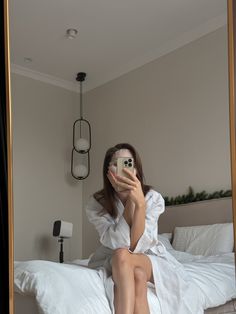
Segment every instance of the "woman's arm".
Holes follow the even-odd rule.
[[[97,201],[96,201],[94,197],[91,197],[88,202],[86,208],[86,212],[88,219],[95,227],[98,232],[100,241],[104,246],[111,249],[126,248],[130,248],[130,228],[123,216],[122,216],[117,220],[113,219],[110,214],[106,213],[107,214],[102,214],[103,206]]]
[[[131,229],[134,214],[135,210],[135,205],[129,198],[126,202],[123,214],[123,216],[127,223],[130,227]]]
[[[131,217],[131,211],[129,207],[125,208],[124,217],[129,225],[130,225],[131,229],[130,234],[130,249],[132,252],[135,248],[140,238],[143,234],[145,229],[146,205],[145,198],[142,189],[141,184],[135,174],[126,169],[123,170],[128,174],[130,178],[128,178],[121,176],[115,176],[116,184],[121,187],[129,190],[129,196],[127,202],[133,204],[133,213]],[[128,221],[127,221],[126,216],[128,217]],[[126,211],[127,208],[127,213]]]
[[[134,202],[130,201],[132,200],[128,198],[126,201],[123,213],[123,215],[122,215],[129,226],[131,229],[133,217],[135,208],[135,206]],[[117,185],[118,186],[116,177],[112,170],[109,169],[107,176],[110,182],[114,189],[115,190],[117,189]]]
[[[130,250],[133,251],[136,246],[139,239],[143,233],[145,228],[145,218],[146,206],[136,206],[135,203],[128,199],[126,203],[123,215],[127,223],[130,227]]]
[[[157,244],[158,238],[158,222],[159,216],[163,213],[165,209],[164,200],[161,195],[157,192],[152,190],[149,195],[145,202],[145,199],[142,192],[141,185],[138,179],[130,172],[130,179],[122,177],[116,176],[114,178],[116,184],[125,189],[130,190],[129,197],[135,204],[135,208],[133,217],[131,222],[130,243],[130,249],[135,253],[142,253],[149,249]],[[128,170],[123,170],[128,173]]]
[[[158,240],[158,220],[160,215],[164,212],[165,208],[164,204],[164,200],[161,195],[157,192],[152,190],[149,195],[146,199],[146,211],[145,224],[145,228],[143,233],[139,239],[133,251],[135,253],[142,253],[149,249],[157,244]]]
[[[130,250],[133,252],[140,238],[144,232],[145,228],[145,220],[146,210],[146,206],[136,206],[135,209],[132,221],[131,229],[130,242]]]

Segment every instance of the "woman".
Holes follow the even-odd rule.
[[[123,143],[108,149],[105,156],[103,168],[103,175],[104,185],[103,189],[95,193],[88,203],[86,210],[89,221],[94,225],[99,234],[102,246],[97,250],[90,260],[89,267],[96,268],[100,266],[105,267],[108,276],[111,275],[114,283],[114,306],[116,314],[140,313],[149,313],[149,309],[147,297],[147,282],[154,283],[158,295],[162,313],[184,313],[184,311],[178,312],[177,308],[183,296],[185,281],[181,277],[185,277],[183,272],[178,276],[179,272],[172,270],[182,266],[167,253],[163,245],[157,240],[157,224],[160,214],[164,212],[164,200],[160,194],[144,184],[144,179],[141,161],[139,156],[134,147],[127,143]],[[128,178],[116,174],[116,165],[118,157],[132,157],[134,160],[134,173],[128,170],[124,170]],[[173,283],[178,287],[175,292],[177,296],[173,298],[169,292]],[[163,268],[163,273],[159,270]],[[192,313],[190,310],[186,313]],[[171,274],[172,280],[169,279]]]
[[[147,298],[147,281],[153,281],[152,268],[152,264],[147,252],[157,244],[157,221],[159,216],[164,210],[164,201],[160,194],[151,189],[143,183],[143,173],[140,159],[135,149],[130,144],[119,144],[108,150],[105,157],[103,169],[104,189],[94,194],[94,204],[98,203],[102,206],[96,211],[91,203],[87,208],[88,219],[94,224],[100,236],[100,240],[103,245],[113,250],[111,262],[112,270],[112,277],[115,284],[115,293],[114,304],[116,313],[149,313]],[[118,157],[134,157],[135,173],[125,169],[124,171],[128,174],[129,178],[122,177],[116,175],[116,162]]]

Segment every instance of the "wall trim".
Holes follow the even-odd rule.
[[[40,72],[32,70],[28,68],[12,63],[11,66],[11,72],[20,75],[44,82],[45,83],[54,85],[71,91],[80,93],[79,92],[79,87],[77,83],[75,82],[63,80],[63,79],[50,75]]]

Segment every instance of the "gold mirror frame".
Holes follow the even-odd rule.
[[[8,287],[6,282],[5,291],[8,291],[9,297],[9,313],[12,314],[14,313],[14,270],[13,265],[14,258],[13,253],[14,255],[13,222],[13,193],[12,170],[13,166],[12,159],[12,125],[11,102],[11,97],[10,74],[10,58],[9,35],[9,5],[8,0],[4,0],[2,5],[3,9],[4,18],[2,21],[1,27],[4,29],[4,48],[5,70],[5,84],[6,90],[0,92],[5,94],[6,104],[5,102],[6,110],[6,123],[7,145],[7,192],[8,190],[7,201],[8,203],[6,208],[7,212],[6,214],[8,218],[8,233],[5,237],[8,241],[8,256],[4,256],[4,258],[7,258],[9,262],[8,273]]]
[[[8,236],[8,256],[4,257],[9,259],[9,281],[8,286],[4,287],[9,291],[9,313],[14,314],[13,269],[13,262],[14,258],[13,253],[13,205],[12,182],[12,134],[11,111],[10,82],[10,70],[9,27],[9,23],[8,0],[4,0],[3,4],[4,12],[4,21],[1,23],[4,28],[4,42],[5,64],[6,74],[5,72],[6,88],[6,94],[7,128],[7,144],[8,166]],[[234,0],[228,0],[228,51],[229,73],[229,99],[230,121],[230,136],[231,158],[231,169],[232,191],[234,234],[234,243],[236,243],[236,142],[236,110],[235,105],[236,101],[235,97],[236,85],[235,87],[236,79],[235,77],[236,73],[236,67],[235,69],[236,59],[235,45],[236,39],[236,4]],[[235,260],[236,258],[236,252],[235,254]]]
[[[230,143],[231,165],[231,171],[232,193],[232,204],[233,212],[234,234],[234,243],[235,261],[236,265],[236,107],[235,109],[236,99],[236,49],[235,45],[236,41],[236,4],[235,0],[228,0],[228,56],[229,78],[229,106],[230,128]]]

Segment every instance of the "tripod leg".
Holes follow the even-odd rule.
[[[63,238],[61,238],[57,241],[61,244],[60,245],[59,260],[60,263],[63,263],[64,261],[63,246]]]

